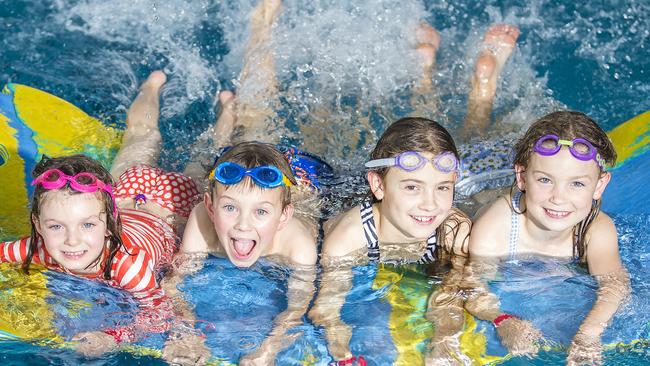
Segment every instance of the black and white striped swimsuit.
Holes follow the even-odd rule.
[[[360,212],[361,219],[364,232],[367,241],[368,255],[371,263],[377,263],[380,258],[379,242],[372,209],[372,204],[370,200],[366,200],[361,203]],[[435,262],[435,254],[437,238],[437,229],[427,240],[427,246],[424,255],[418,260],[417,264],[423,264]]]

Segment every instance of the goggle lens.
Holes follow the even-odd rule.
[[[218,168],[218,173],[217,175],[221,177],[225,182],[233,182],[231,183],[225,183],[230,184],[238,182],[243,178],[243,170],[236,165],[227,164],[221,164]]]
[[[418,153],[407,152],[399,156],[399,164],[403,169],[408,170],[414,170],[420,167],[423,163],[422,158]]]
[[[440,155],[436,158],[436,166],[440,171],[448,173],[454,171],[457,167],[457,160],[452,153],[447,152]]]
[[[278,172],[274,170],[267,167],[260,167],[256,172],[255,176],[258,180],[266,184],[272,185],[277,184],[282,180]]]

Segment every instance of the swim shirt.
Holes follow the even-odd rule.
[[[360,212],[362,224],[367,243],[368,255],[371,263],[375,263],[379,262],[380,258],[379,242],[372,208],[372,202],[369,200],[365,200],[361,203]],[[437,229],[427,240],[427,245],[425,253],[417,262],[419,264],[425,264],[435,262],[436,259],[435,254],[437,239]]]
[[[122,288],[130,292],[137,298],[141,298],[155,296],[158,289],[156,272],[162,266],[169,263],[176,247],[177,238],[172,229],[165,221],[154,215],[143,211],[125,209],[120,211],[123,227],[122,238],[124,245],[116,254],[111,264],[111,279],[107,282],[112,286]],[[0,262],[21,262],[25,259],[31,240],[30,236],[19,240],[0,244]],[[32,259],[33,263],[43,265],[49,269],[64,272],[69,272],[55,262],[47,251],[43,243],[40,239]],[[103,275],[103,268],[92,274],[75,274],[81,277],[93,279],[101,279]]]

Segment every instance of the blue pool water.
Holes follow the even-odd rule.
[[[285,137],[299,143],[308,138],[296,127],[314,106],[325,102],[345,123],[321,122],[328,132],[352,130],[370,138],[374,135],[350,110],[373,115],[371,127],[381,132],[390,118],[408,112],[407,99],[399,94],[416,79],[416,64],[409,52],[413,40],[410,30],[421,18],[433,24],[442,34],[435,84],[442,102],[435,117],[453,129],[462,119],[466,105],[467,82],[480,37],[492,22],[512,22],[522,30],[517,49],[505,68],[495,104],[495,116],[507,123],[523,126],[550,110],[563,107],[584,111],[608,130],[650,108],[650,41],[650,6],[645,0],[601,2],[587,5],[557,0],[511,1],[351,1],[325,0],[310,2],[288,0],[275,32],[277,64],[285,114],[290,122]],[[246,18],[255,1],[224,2],[212,0],[187,1],[79,0],[0,0],[0,81],[30,85],[62,97],[109,124],[124,126],[124,114],[140,83],[151,70],[163,68],[170,78],[162,96],[163,167],[181,169],[189,154],[188,145],[215,119],[214,95],[218,90],[235,88],[246,36]],[[211,258],[204,270],[183,283],[205,328],[213,355],[234,362],[261,342],[270,329],[271,319],[285,307],[286,271],[265,262],[251,272],[240,271],[219,258]],[[611,213],[619,230],[621,253],[632,276],[633,297],[621,311],[604,337],[613,342],[646,339],[633,346],[610,349],[605,352],[605,365],[650,364],[647,340],[650,336],[650,289],[645,282],[650,274],[650,210],[647,206],[650,154],[644,153],[617,170],[604,198],[604,210]],[[513,301],[530,298],[530,293],[543,294],[541,302],[524,301],[531,314],[541,313],[568,321],[546,324],[545,335],[564,347],[593,298],[593,280],[579,269],[569,268],[546,282],[534,277],[539,274],[533,267],[508,269],[513,275],[506,281],[492,285]],[[134,302],[119,292],[79,280],[62,279],[60,274],[46,273],[52,295],[46,301],[55,314],[54,327],[63,337],[105,323],[128,321]],[[391,307],[386,297],[391,284],[374,289],[375,267],[355,271],[355,287],[344,310],[344,320],[353,326],[352,350],[368,355],[373,364],[391,364],[396,358],[387,324]],[[13,341],[0,341],[0,359],[3,365],[75,365],[85,362],[106,365],[137,364],[154,365],[165,364],[157,358],[122,352],[91,362],[68,350]],[[329,360],[322,331],[306,318],[297,342],[281,354],[279,364],[326,364]],[[365,145],[342,140],[315,148],[341,171],[358,171],[367,151]],[[506,365],[563,365],[566,355],[560,345],[533,358],[512,358]],[[438,280],[416,271],[397,269],[421,293]],[[359,197],[360,188],[344,185],[339,197]],[[19,288],[21,284],[1,282],[3,292]],[[153,336],[144,342],[155,349],[163,341]],[[497,344],[491,344],[496,355],[502,352]],[[537,320],[540,324],[549,319],[541,316]],[[415,306],[416,315],[425,310]]]

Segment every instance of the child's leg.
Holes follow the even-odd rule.
[[[435,57],[441,41],[439,33],[432,27],[429,24],[422,22],[416,31],[416,39],[418,43],[416,49],[422,61],[423,72],[422,77],[414,88],[411,103],[415,110],[412,114],[415,116],[429,116],[437,110],[437,100],[434,95],[433,84],[433,71],[435,68]]]
[[[160,90],[166,81],[166,75],[161,71],[153,71],[141,86],[139,94],[131,105],[127,113],[127,128],[124,134],[121,147],[112,164],[111,173],[116,181],[126,169],[136,165],[148,165],[155,166],[159,156],[161,141],[161,135],[158,128],[159,112],[159,102]]]
[[[277,98],[277,87],[274,61],[270,46],[272,27],[280,8],[280,0],[262,0],[252,12],[250,20],[251,34],[248,43],[243,66],[239,79],[240,83],[236,103],[233,99],[232,93],[228,92],[221,93],[219,97],[222,104],[222,112],[216,122],[214,141],[219,142],[226,140],[231,144],[238,141],[256,140],[273,143],[274,136],[267,133],[268,121],[274,116],[273,107]]]
[[[474,72],[471,79],[472,89],[469,95],[467,116],[464,123],[462,135],[467,138],[473,134],[482,135],[489,123],[496,91],[498,78],[505,63],[514,49],[516,40],[519,35],[519,30],[515,25],[501,24],[495,24],[490,27],[484,36],[483,49],[476,62]]]

